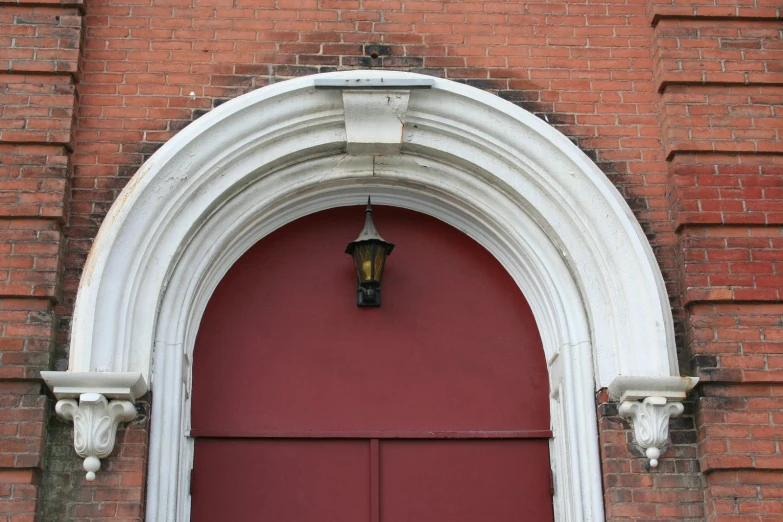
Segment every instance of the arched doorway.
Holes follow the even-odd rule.
[[[199,324],[209,298],[230,267],[253,244],[289,222],[321,210],[362,203],[370,191],[379,203],[424,212],[462,231],[493,254],[523,292],[536,320],[547,365],[553,438],[550,447],[555,487],[555,519],[567,521],[596,521],[604,518],[594,392],[605,388],[655,426],[646,426],[654,454],[667,438],[669,409],[676,408],[697,380],[678,376],[672,317],[663,280],[649,244],[628,206],[600,169],[567,138],[528,112],[491,94],[447,80],[394,71],[346,71],[296,79],[265,87],[219,106],[176,135],[146,162],[118,197],[95,239],[81,279],[72,324],[68,372],[41,372],[59,401],[59,415],[77,422],[103,414],[106,430],[87,436],[107,444],[76,446],[93,472],[111,448],[116,425],[136,414],[132,401],[152,389],[153,397],[146,504],[148,521],[189,521],[189,479],[193,459],[189,399],[192,355]],[[107,399],[116,400],[116,409],[107,413]]]
[[[350,206],[322,211],[289,223],[258,242],[232,266],[214,292],[204,314],[194,349],[191,436],[195,439],[191,518],[195,522],[219,520],[273,522],[360,521],[551,521],[549,382],[544,354],[533,313],[512,278],[489,253],[463,233],[427,215],[399,208],[376,206],[375,221],[382,234],[397,243],[384,277],[384,301],[380,309],[356,308],[354,293],[355,272],[343,249],[363,225],[363,208]]]

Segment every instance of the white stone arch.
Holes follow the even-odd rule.
[[[540,331],[550,374],[556,519],[566,521],[596,521],[604,519],[594,397],[594,390],[607,387],[631,409],[677,414],[678,403],[659,408],[669,400],[682,398],[696,381],[678,377],[671,315],[663,282],[652,251],[631,211],[601,171],[563,135],[529,113],[491,94],[451,81],[402,72],[349,71],[301,78],[259,89],[220,106],[181,131],[147,161],[115,202],[96,238],[82,276],[73,319],[69,371],[43,373],[61,404],[78,405],[83,414],[113,416],[111,404],[136,399],[151,386],[153,397],[147,506],[148,521],[188,520],[187,477],[192,462],[188,398],[191,354],[200,319],[211,293],[233,262],[259,239],[292,220],[328,207],[362,203],[370,192],[374,201],[424,212],[455,226],[487,248],[511,274],[530,303]],[[87,470],[106,455],[86,443],[79,448]],[[665,431],[641,446],[657,451],[666,437]],[[114,402],[101,401],[84,393],[100,394]]]

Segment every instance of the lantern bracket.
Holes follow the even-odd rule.
[[[361,283],[357,281],[357,307],[380,307],[381,303],[381,289],[379,283],[371,282]]]

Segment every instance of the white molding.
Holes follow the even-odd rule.
[[[109,456],[113,450],[115,442],[117,429],[120,422],[130,422],[135,418],[137,413],[133,404],[126,400],[116,400],[108,401],[103,395],[96,393],[85,393],[80,395],[78,403],[75,399],[63,399],[58,401],[55,408],[56,413],[61,419],[74,422],[74,446],[78,455],[84,459],[83,468],[87,471],[86,478],[90,482],[96,479],[96,473],[100,468],[101,464],[100,460]]]
[[[684,410],[684,406],[679,402],[673,402],[664,397],[646,397],[642,401],[634,400],[628,400],[621,403],[619,407],[619,413],[622,417],[630,419],[633,427],[635,443],[646,455],[649,460],[650,468],[658,467],[658,460],[668,439],[669,420],[680,416]]]
[[[201,315],[213,290],[234,261],[261,238],[292,220],[331,207],[364,203],[369,192],[377,204],[397,205],[432,215],[468,234],[494,255],[517,282],[531,306],[541,334],[550,373],[553,426],[552,457],[556,470],[555,514],[558,521],[602,521],[603,511],[594,393],[620,376],[663,378],[678,376],[671,315],[663,280],[648,242],[626,203],[600,170],[568,139],[531,114],[491,94],[446,80],[390,71],[351,71],[301,78],[269,86],[221,105],[177,134],[140,169],[112,207],[95,240],[80,283],[73,322],[69,372],[141,372],[154,391],[147,500],[147,521],[188,520],[187,480],[192,460],[192,440],[188,438],[190,361]],[[325,80],[376,82],[430,80],[432,89],[410,89],[399,155],[347,156],[346,117],[340,89],[315,89],[315,82]]]

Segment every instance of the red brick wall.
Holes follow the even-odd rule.
[[[683,373],[704,379],[671,431],[675,445],[662,457],[660,469],[649,471],[633,446],[631,431],[602,393],[597,402],[608,519],[613,520],[760,520],[780,517],[782,464],[774,440],[783,415],[777,401],[783,381],[779,364],[783,270],[783,11],[779,0],[611,0],[563,1],[239,0],[93,0],[85,8],[76,0],[0,0],[0,329],[0,414],[30,416],[3,422],[0,431],[0,520],[29,520],[43,508],[43,520],[142,519],[146,415],[121,432],[118,447],[97,484],[86,485],[70,445],[70,427],[54,420],[49,424],[46,451],[42,449],[51,410],[37,374],[42,368],[66,368],[70,314],[82,266],[103,217],[125,183],[146,158],[179,130],[210,109],[245,92],[290,77],[345,68],[395,68],[450,78],[486,89],[537,114],[575,141],[603,170],[627,200],[653,245],[671,297]]]
[[[680,153],[673,156],[671,181],[672,215],[676,226],[705,224],[748,225],[773,225],[783,222],[783,155],[770,155],[694,154]]]

